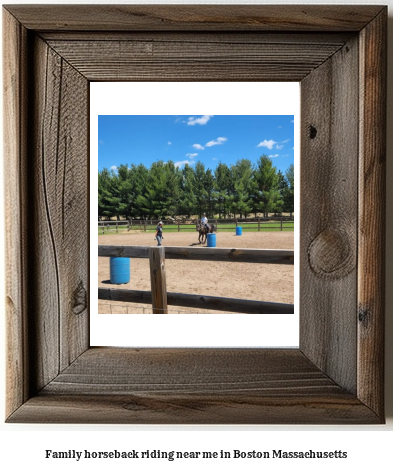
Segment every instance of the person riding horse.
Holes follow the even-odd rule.
[[[210,226],[208,224],[208,220],[205,213],[204,213],[202,218],[201,221],[202,223],[205,227],[208,233],[210,230]]]
[[[198,223],[197,221],[197,230],[199,233],[199,243],[203,243],[206,242],[207,236],[208,233],[212,233],[216,231],[215,224],[209,225],[207,222],[206,214],[204,214],[202,218]]]

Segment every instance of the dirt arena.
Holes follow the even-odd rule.
[[[228,262],[188,261],[166,259],[167,291],[173,292],[211,296],[218,296],[263,301],[287,303],[294,304],[294,267],[290,265],[276,265]],[[234,232],[226,232],[218,233],[216,239],[216,247],[275,249],[294,249],[294,233],[286,232],[245,232],[240,236],[236,236]],[[98,287],[114,287],[118,289],[150,290],[149,259],[131,259],[131,279],[128,284],[114,285],[110,283],[110,258],[98,257]],[[135,231],[126,232],[98,235],[98,245],[156,245],[154,234]],[[99,299],[98,313],[103,314],[115,314],[121,313],[138,314],[151,313],[151,306],[139,304],[108,302]],[[198,232],[178,232],[164,233],[163,246],[189,246],[198,244]],[[216,313],[218,312],[188,308],[169,307],[169,313]]]

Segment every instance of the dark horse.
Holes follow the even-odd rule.
[[[207,235],[208,233],[212,233],[216,231],[216,227],[213,225],[208,224],[208,230],[206,227],[200,220],[197,225],[197,230],[199,233],[199,237],[198,239],[199,243],[205,243],[207,239]],[[201,239],[202,237],[202,241]]]

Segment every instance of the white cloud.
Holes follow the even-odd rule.
[[[198,156],[198,153],[189,153],[185,155],[191,159],[196,158],[194,157]]]
[[[168,141],[167,144],[168,145],[172,145],[172,142]]]
[[[195,124],[201,125],[205,125],[210,119],[214,115],[204,115],[198,118],[192,117],[190,117],[188,118],[187,125],[197,125]]]
[[[213,161],[217,160],[217,158],[212,158]]]
[[[191,165],[195,163],[195,161],[183,160],[185,161],[179,161],[174,163],[174,166],[179,168],[185,165],[186,164]]]
[[[280,149],[279,150],[285,147],[283,146],[285,145],[282,145],[290,141],[290,139],[286,139],[288,140],[285,140],[278,143],[281,143],[276,145],[276,149]]]
[[[195,149],[202,150],[205,148],[201,145],[199,144],[194,144],[192,145]]]
[[[269,155],[269,158],[274,158],[279,157],[279,154],[274,154],[276,155]]]
[[[273,147],[277,142],[276,142],[273,140],[267,140],[265,139],[264,141],[259,143],[257,146],[258,147],[265,147],[269,149],[272,149]]]
[[[220,145],[226,142],[227,140],[227,138],[223,137],[219,137],[215,140],[212,140],[205,144],[207,145],[204,146],[209,147],[217,145]]]
[[[118,169],[118,167],[114,165],[114,167],[113,165],[110,169],[113,171],[117,171]]]

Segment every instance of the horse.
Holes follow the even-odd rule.
[[[197,225],[197,230],[199,233],[199,237],[198,239],[199,243],[205,243],[207,239],[207,233],[212,233],[216,231],[216,227],[213,225],[208,224],[208,230],[206,227],[200,220]],[[201,238],[202,236],[202,240],[201,242]]]

